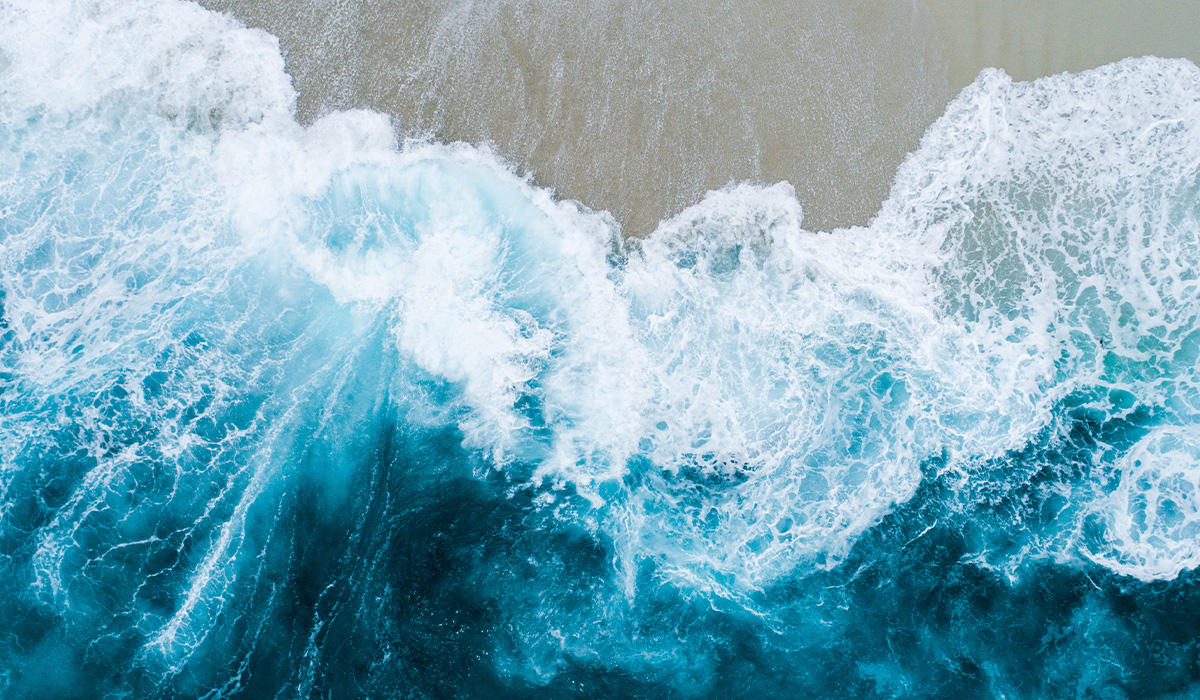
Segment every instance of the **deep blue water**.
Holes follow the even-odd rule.
[[[1141,59],[1022,85],[989,70],[955,100],[901,169],[889,199],[868,228],[809,232],[790,186],[743,185],[713,193],[642,240],[623,240],[613,220],[530,185],[484,149],[395,141],[390,124],[376,113],[338,113],[301,128],[277,47],[269,37],[175,0],[74,3],[20,1],[0,8],[0,690],[2,698],[398,697],[1187,698],[1200,696],[1200,274],[1200,70],[1188,62]]]

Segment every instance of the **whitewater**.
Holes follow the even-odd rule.
[[[898,171],[888,199],[867,227],[809,232],[791,185],[741,183],[713,192],[642,239],[624,237],[615,219],[538,188],[484,146],[399,140],[388,118],[372,111],[337,112],[302,127],[276,40],[183,0],[9,0],[0,11],[0,695],[44,697],[1193,697],[1200,685],[1194,640],[1200,621],[1200,73],[1190,61],[1143,58],[1022,84],[989,69],[955,99]]]

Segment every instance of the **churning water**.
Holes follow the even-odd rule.
[[[957,97],[901,167],[887,200],[868,227],[808,231],[792,187],[739,185],[712,192],[641,239],[624,239],[614,219],[536,188],[485,149],[397,140],[387,118],[369,111],[334,112],[304,127],[272,37],[180,0],[13,0],[0,7],[0,683],[4,697],[1191,697],[1200,685],[1200,375],[1200,70],[1185,60],[1140,59],[1023,84],[988,70]]]

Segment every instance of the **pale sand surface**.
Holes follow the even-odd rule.
[[[500,153],[559,194],[614,213],[631,234],[645,234],[660,220],[733,180],[794,183],[810,226],[825,227],[869,218],[883,198],[895,167],[945,105],[946,79],[932,17],[906,0],[721,0],[713,2],[490,0],[439,2],[431,0],[204,0],[278,36],[300,95],[301,116],[308,119],[334,108],[369,106],[392,114],[402,133],[427,132],[442,140],[491,141]]]
[[[1200,0],[924,0],[935,19],[945,49],[950,83],[955,90],[969,84],[983,67],[1001,67],[1017,80],[1028,80],[1065,71],[1077,72],[1132,56],[1182,57],[1200,63]]]
[[[697,201],[707,191],[734,181],[792,182],[805,209],[808,228],[823,229],[866,222],[882,202],[897,166],[956,91],[986,66],[999,65],[1020,79],[1099,65],[1131,55],[1156,54],[1200,59],[1200,14],[1195,1],[1017,0],[726,0],[678,2],[503,0],[201,0],[278,36],[300,97],[301,118],[307,121],[336,108],[369,107],[391,114],[402,134],[427,134],[444,141],[488,142],[537,182],[594,208],[611,211],[632,235],[646,234],[661,219]]]

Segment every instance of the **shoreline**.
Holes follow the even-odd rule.
[[[1188,0],[1151,0],[1142,3],[1120,0],[922,0],[932,13],[945,49],[949,82],[954,93],[972,82],[983,68],[996,67],[1004,69],[1014,80],[1027,81],[1064,72],[1080,72],[1131,57],[1152,55],[1162,58],[1185,58],[1200,64],[1200,10]]]
[[[829,230],[868,223],[888,195],[897,169],[958,92],[987,67],[1001,67],[1017,81],[1095,67],[1133,55],[1152,54],[1200,61],[1200,16],[1183,0],[1160,0],[1140,6],[1126,0],[1057,0],[1049,4],[1025,0],[864,0],[849,6],[827,1],[738,0],[691,8],[673,6],[644,8],[626,0],[607,0],[585,11],[532,0],[483,2],[443,9],[414,0],[381,0],[351,7],[310,0],[200,0],[205,7],[226,12],[277,37],[297,92],[299,119],[306,123],[330,111],[366,107],[389,115],[401,136],[427,136],[443,142],[489,143],[523,175],[561,196],[613,214],[626,236],[642,236],[713,191],[734,182],[791,183],[804,210],[806,229]]]

